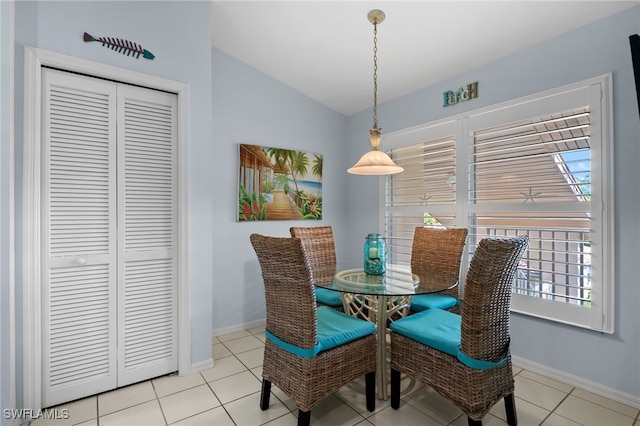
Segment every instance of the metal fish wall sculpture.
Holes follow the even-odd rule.
[[[145,58],[151,60],[155,57],[153,54],[136,43],[126,40],[118,38],[106,37],[102,37],[96,38],[85,32],[84,37],[84,42],[92,42],[97,41],[102,43],[102,45],[110,48],[123,54],[137,58],[141,55]]]

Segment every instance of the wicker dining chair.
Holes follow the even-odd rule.
[[[481,420],[498,401],[504,398],[508,425],[517,425],[514,392],[514,383],[511,360],[509,327],[511,288],[518,264],[528,244],[527,235],[508,239],[486,238],[479,242],[470,264],[460,315],[441,309],[429,309],[391,323],[391,407],[398,410],[400,399],[400,377],[403,373],[429,386],[464,412],[468,418],[469,425],[482,425]]]
[[[314,277],[314,282],[320,282],[333,280],[336,272],[336,253],[332,227],[330,226],[320,226],[318,227],[291,227],[290,232],[291,236],[300,239],[310,263],[311,270]],[[330,290],[320,287],[315,287],[316,301],[319,306],[325,305],[331,307],[340,311],[344,311],[342,298],[339,292]]]
[[[275,385],[295,403],[299,410],[298,425],[309,425],[313,407],[347,383],[360,376],[365,375],[365,388],[366,406],[369,411],[375,410],[376,331],[375,324],[345,314],[326,306],[316,307],[313,280],[309,261],[298,238],[279,238],[252,234],[250,238],[261,268],[264,285],[266,305],[266,337],[262,373],[261,410],[269,408],[271,385]]]
[[[459,277],[461,259],[468,232],[468,228],[440,228],[416,227],[414,234],[411,255],[411,264],[412,272],[418,275],[428,275],[430,271],[444,272]],[[457,286],[451,289],[438,293],[417,295],[413,297],[410,307],[410,312],[419,312],[429,308],[451,309],[456,308],[459,302],[459,290]]]

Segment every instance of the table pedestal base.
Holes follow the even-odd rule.
[[[411,296],[394,296],[380,295],[372,296],[347,293],[342,293],[343,306],[346,313],[375,323],[377,327],[377,351],[376,374],[377,390],[378,398],[384,400],[388,399],[389,395],[388,386],[388,379],[389,361],[387,355],[387,349],[388,323],[396,319],[404,317],[408,312],[411,301]]]

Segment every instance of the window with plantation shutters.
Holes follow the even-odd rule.
[[[530,236],[530,245],[514,284],[514,295],[522,295],[581,306],[591,306],[591,201],[591,161],[589,111],[588,106],[488,128],[475,130],[469,156],[469,203],[478,207],[470,207],[470,221],[473,225],[475,240],[488,236],[511,236],[524,233]]]
[[[385,180],[385,232],[387,243],[389,260],[394,263],[410,263],[411,248],[414,229],[419,226],[455,227],[455,204],[456,200],[455,187],[455,136],[446,132],[454,130],[450,124],[436,129],[431,129],[413,137],[424,139],[418,142],[393,148],[389,152],[395,163],[404,168],[404,172]]]
[[[530,237],[529,247],[522,260],[513,284],[512,310],[526,314],[605,332],[613,332],[613,305],[614,283],[613,270],[612,140],[610,134],[610,77],[605,76],[466,114],[455,119],[450,133],[458,138],[435,138],[419,142],[414,139],[421,131],[413,129],[414,141],[400,133],[390,135],[388,147],[395,161],[405,167],[406,173],[385,178],[385,230],[393,243],[399,246],[398,253],[410,253],[410,241],[414,226],[463,226],[469,229],[467,263],[471,258],[478,242],[485,237],[507,237],[526,234]],[[446,191],[446,181],[454,188]],[[448,154],[438,148],[446,146]]]

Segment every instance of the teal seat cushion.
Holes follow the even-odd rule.
[[[343,305],[341,297],[341,293],[339,291],[335,291],[320,287],[315,287],[316,301],[329,306],[341,306]]]
[[[326,306],[317,307],[317,320],[318,344],[312,348],[302,348],[283,341],[271,333],[267,330],[265,330],[266,337],[280,348],[304,358],[310,358],[315,356],[321,352],[333,348],[369,335],[375,333],[376,327],[373,323],[350,316]]]
[[[461,328],[461,316],[441,309],[434,308],[423,311],[392,322],[389,327],[394,332],[400,334],[453,356],[457,357],[460,362],[473,369],[484,370],[502,366],[507,361],[509,354],[508,350],[502,359],[496,362],[492,362],[475,359],[467,355],[460,350]]]
[[[448,309],[456,306],[459,302],[455,297],[448,295],[436,293],[430,294],[413,295],[411,303],[410,310],[416,312],[420,312],[428,309],[432,309],[436,308],[441,309]]]
[[[428,309],[395,321],[390,324],[390,329],[394,332],[398,333],[451,355],[456,356],[460,344],[461,334],[461,316],[441,309]]]

